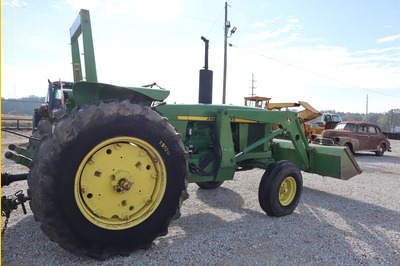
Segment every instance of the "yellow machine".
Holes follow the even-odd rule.
[[[262,108],[269,110],[275,110],[280,111],[283,109],[287,110],[291,107],[302,107],[305,109],[298,112],[298,116],[300,120],[303,125],[303,129],[307,139],[311,139],[313,135],[321,134],[325,128],[324,124],[319,124],[319,128],[312,127],[310,124],[306,123],[307,122],[324,115],[318,111],[308,103],[303,101],[299,101],[298,103],[270,103],[271,98],[256,96],[251,97],[245,97],[245,106],[252,106]]]

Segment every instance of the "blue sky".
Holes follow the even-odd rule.
[[[307,101],[317,109],[364,113],[368,94],[368,112],[384,112],[400,107],[400,0],[339,0],[333,1],[301,0],[264,1],[260,0],[240,1],[229,1],[228,18],[238,29],[228,41],[233,45],[228,48],[227,94],[226,103],[242,106],[243,98],[251,94],[251,77],[254,72],[256,92],[258,96],[272,97],[272,102],[288,102]],[[224,1],[214,0],[148,0],[144,1],[110,0],[61,0],[55,1],[2,0],[2,77],[1,95],[6,98],[21,97],[29,95],[45,96],[47,88],[47,80],[72,80],[69,29],[81,8],[90,10],[99,82],[130,86],[139,86],[155,82],[171,91],[168,103],[196,103],[198,98],[198,82],[199,71],[204,65],[204,44],[199,37],[203,36],[210,40],[209,68],[214,71],[213,103],[222,103]]]

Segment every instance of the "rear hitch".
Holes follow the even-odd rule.
[[[21,206],[24,214],[28,214],[24,203],[32,199],[30,198],[32,197],[26,196],[23,194],[22,190],[18,190],[14,195],[9,197],[3,196],[2,197],[2,201],[1,210],[2,216],[6,217],[2,231],[1,236],[3,236],[5,231],[6,230],[9,218],[12,211],[17,209],[19,204]]]

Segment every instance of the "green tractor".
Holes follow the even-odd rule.
[[[3,197],[2,210],[13,209],[28,200],[35,219],[40,222],[44,233],[52,240],[71,252],[101,259],[116,255],[129,255],[134,249],[150,247],[154,239],[167,234],[171,220],[179,217],[181,204],[188,196],[186,190],[188,182],[195,183],[202,189],[215,189],[222,185],[224,181],[233,179],[235,172],[258,168],[266,169],[259,186],[258,195],[260,206],[269,216],[283,216],[292,213],[298,205],[302,192],[303,183],[301,171],[342,179],[348,179],[362,172],[347,148],[308,144],[296,113],[288,111],[271,111],[252,107],[205,104],[167,104],[163,101],[170,95],[168,90],[140,87],[122,87],[97,82],[89,15],[88,10],[82,10],[71,29],[71,40],[75,83],[61,110],[49,112],[49,117],[40,121],[35,136],[30,139],[33,148],[26,149],[14,146],[5,156],[28,167],[29,171],[25,176],[29,184],[28,196],[13,200]],[[85,50],[86,82],[81,81],[82,75],[77,38],[82,33]],[[12,175],[2,174],[2,179],[6,176],[9,183],[15,180]]]
[[[39,122],[43,119],[49,119],[52,115],[49,114],[54,110],[62,109],[62,106],[65,106],[65,101],[68,101],[70,93],[73,100],[72,89],[74,83],[70,82],[60,81],[52,82],[48,79],[48,92],[46,98],[46,102],[39,107],[34,109],[33,118],[33,132],[37,129]]]

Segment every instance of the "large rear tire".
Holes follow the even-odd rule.
[[[187,159],[180,137],[168,121],[150,108],[131,103],[127,101],[122,102],[112,101],[107,103],[103,102],[74,111],[67,117],[54,126],[52,131],[36,150],[34,162],[28,181],[32,199],[31,207],[45,234],[64,248],[76,254],[83,254],[99,259],[104,259],[116,255],[129,255],[134,249],[149,247],[154,239],[167,233],[167,229],[172,219],[178,217],[181,204],[187,197],[186,191],[188,174]]]
[[[270,165],[262,177],[259,187],[259,202],[262,209],[270,216],[283,216],[292,213],[298,205],[301,195],[303,186],[302,175],[298,168],[292,163],[288,161],[280,161]]]

